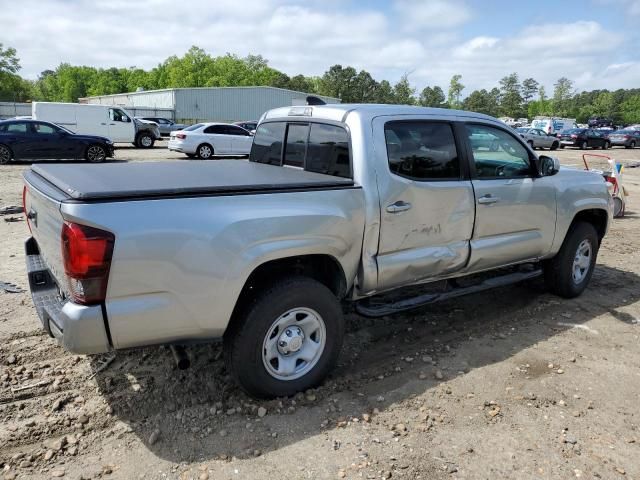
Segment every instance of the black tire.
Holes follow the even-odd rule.
[[[588,143],[585,141],[583,141],[580,145],[580,149],[582,150],[586,150],[588,147]]]
[[[552,292],[565,298],[573,298],[579,296],[586,288],[591,278],[596,261],[599,245],[597,233],[593,225],[586,222],[576,222],[570,229],[566,236],[561,248],[554,258],[550,260],[544,265],[545,281],[547,288]],[[574,277],[574,261],[577,255],[578,249],[584,241],[588,241],[591,249],[591,253],[587,270],[583,273],[583,277],[577,282]]]
[[[214,154],[214,150],[212,146],[208,144],[205,143],[198,146],[196,153],[197,157],[201,159],[207,159],[211,158]]]
[[[609,142],[604,142],[604,143],[602,147],[603,150],[605,150],[609,148]]]
[[[8,164],[12,159],[13,155],[10,148],[4,145],[0,145],[0,164]]]
[[[536,150],[535,149],[533,141],[527,141],[527,143],[530,147],[532,150]]]
[[[613,196],[614,208],[614,217],[617,218],[623,217],[625,212],[625,207],[624,203],[620,197],[616,196],[614,198]]]
[[[562,143],[560,146],[561,149],[564,149],[565,147],[564,143],[563,145]]]
[[[558,148],[559,144],[558,142],[553,142],[552,146],[549,148],[552,150],[556,150]]]
[[[85,154],[85,158],[88,162],[93,163],[100,163],[104,161],[107,157],[107,152],[105,148],[101,145],[97,144],[92,144],[86,149]]]
[[[155,141],[154,136],[150,133],[142,132],[138,134],[136,141],[137,148],[153,148]]]
[[[628,148],[634,149],[636,145],[635,141],[631,141]]]
[[[294,276],[277,281],[249,300],[247,305],[238,312],[224,336],[225,358],[228,370],[247,393],[255,397],[266,398],[289,396],[318,385],[332,369],[339,355],[344,335],[344,324],[341,306],[335,295],[326,286],[308,277]],[[309,309],[317,313],[323,322],[325,329],[325,343],[311,369],[299,378],[288,380],[277,379],[268,371],[263,358],[263,347],[269,333],[277,334],[273,329],[274,323],[282,318],[284,314],[298,308]]]

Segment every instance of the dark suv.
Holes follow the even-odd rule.
[[[594,117],[589,118],[588,122],[588,126],[591,128],[614,127],[614,123],[613,120],[607,118],[594,116]]]

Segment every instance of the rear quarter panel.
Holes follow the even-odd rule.
[[[360,257],[364,224],[364,201],[362,189],[348,189],[250,195],[223,196],[86,204],[63,204],[62,210],[65,217],[111,231],[115,234],[116,239],[107,293],[106,309],[114,347],[122,348],[190,339],[220,337],[224,332],[239,294],[251,272],[264,262],[297,255],[326,254],[333,256],[341,264],[349,286],[356,273]]]

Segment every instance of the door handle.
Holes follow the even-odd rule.
[[[494,197],[490,194],[488,194],[481,197],[477,200],[479,204],[491,204],[496,203],[500,201],[500,197]]]
[[[400,200],[386,207],[386,211],[389,213],[398,213],[409,210],[412,206],[411,203],[405,202],[401,200]]]

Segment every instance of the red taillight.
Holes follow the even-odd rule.
[[[625,140],[626,139],[630,139],[632,137],[629,135],[624,135]]]
[[[100,303],[104,301],[106,294],[108,278],[115,239],[114,234],[96,228],[69,222],[64,222],[62,230],[62,254],[65,272],[68,279],[69,288],[75,302],[86,305]]]
[[[29,220],[28,213],[26,207],[26,201],[27,189],[26,184],[23,188],[22,200],[23,210],[30,233],[32,233],[31,225]]]
[[[176,138],[181,139],[185,139],[187,135],[183,133],[177,133],[176,136]]]

